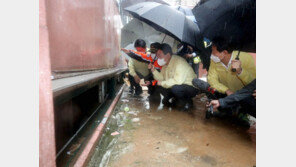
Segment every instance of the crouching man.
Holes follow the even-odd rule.
[[[256,68],[254,60],[251,55],[247,53],[238,51],[234,51],[223,39],[218,38],[213,40],[212,53],[210,67],[208,73],[208,82],[211,87],[221,94],[224,94],[224,97],[220,96],[219,101],[215,100],[210,104],[215,108],[218,108],[217,116],[220,114],[238,115],[242,115],[244,117],[248,114],[256,117],[256,110],[255,99],[251,95],[256,88]],[[193,80],[193,85],[202,90],[203,89],[207,88],[206,84],[202,84],[202,82],[197,78]]]
[[[198,90],[192,86],[192,80],[197,77],[190,65],[186,61],[186,60],[178,56],[172,54],[172,48],[168,44],[164,43],[160,47],[158,51],[157,50],[158,64],[163,67],[159,73],[151,63],[147,68],[151,69],[153,76],[159,82],[157,83],[162,89],[161,94],[165,95],[164,96],[163,103],[166,105],[170,105],[174,102],[170,102],[170,99],[179,100],[182,104],[183,110],[187,110],[193,106],[192,98],[198,94]]]

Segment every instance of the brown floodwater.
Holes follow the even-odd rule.
[[[129,166],[146,167],[150,166],[157,167],[189,167],[193,166],[206,167],[214,166],[221,167],[251,167],[256,166],[256,149],[246,131],[245,127],[238,126],[227,120],[212,118],[208,120],[205,119],[205,97],[201,96],[194,98],[194,107],[191,113],[183,112],[176,108],[169,108],[160,106],[160,100],[150,101],[146,90],[139,98],[128,94],[128,88],[126,88],[108,124],[103,137],[95,150],[88,165],[89,167],[96,166],[125,167]],[[119,135],[112,136],[111,132],[119,132]]]

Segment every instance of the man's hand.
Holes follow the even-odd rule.
[[[148,66],[148,70],[149,68],[153,73],[155,69],[155,68],[153,64],[151,62]]]
[[[140,83],[140,79],[141,80],[139,76],[137,75],[135,75],[134,78],[136,83]]]
[[[217,109],[220,105],[220,104],[218,100],[213,100],[209,103],[207,103],[207,107],[210,107],[212,104],[213,108],[213,109]]]
[[[140,85],[142,86],[148,86],[152,83],[149,81],[145,81],[145,83],[143,84]]]
[[[148,66],[148,69],[152,69],[153,66],[151,62]]]
[[[157,85],[160,86],[161,86],[161,81],[157,81]]]
[[[236,73],[239,74],[242,72],[241,63],[241,61],[239,60],[232,60],[231,63],[231,67],[232,69],[236,69]]]
[[[130,53],[130,50],[123,48],[121,48],[121,52],[122,51],[127,54]]]
[[[186,58],[190,58],[194,56],[191,54],[186,54],[185,56]]]
[[[256,90],[254,90],[253,94],[252,94],[255,99],[256,99]]]
[[[228,96],[234,93],[233,91],[232,93],[232,91],[228,89],[225,93],[228,95],[226,96]]]

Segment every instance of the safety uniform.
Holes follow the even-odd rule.
[[[157,59],[154,60],[151,55],[152,54],[149,54],[145,53],[132,50],[129,51],[131,52],[127,55],[130,56],[132,58],[141,62],[148,63],[148,64],[153,63],[154,67],[159,70],[161,69],[161,66],[158,64]]]
[[[161,72],[158,72],[156,69],[153,73],[154,78],[157,80],[161,81],[161,86],[165,88],[170,88],[175,85],[180,85],[185,84],[191,86],[193,86],[192,83],[193,78],[196,78],[196,75],[193,70],[190,66],[186,61],[186,60],[178,56],[174,55],[172,55],[171,59],[168,65],[166,65],[162,66]]]
[[[143,72],[141,73],[147,73],[143,71],[145,71],[148,69],[148,65],[147,64],[147,68],[145,70],[140,67],[146,67],[146,66],[142,64],[143,63],[153,63],[154,67],[158,70],[161,70],[161,66],[158,64],[157,59],[155,61],[152,57],[151,54],[149,54],[145,53],[132,50],[129,51],[131,51],[128,55],[132,58],[136,60],[137,61],[133,61],[136,62],[137,66],[141,68],[139,70]],[[152,80],[154,81],[151,81],[153,86],[155,86],[157,84],[157,80]],[[144,76],[147,76],[145,75],[141,74]],[[142,63],[140,63],[138,62],[142,62]]]
[[[131,85],[135,87],[137,91],[141,89],[140,85],[135,82],[133,77],[137,75],[141,78],[144,78],[145,81],[149,81],[153,84],[148,86],[148,93],[151,94],[152,94],[155,88],[153,87],[156,85],[157,81],[153,79],[152,75],[149,69],[148,68],[148,64],[153,63],[156,69],[160,70],[161,68],[161,67],[157,62],[157,60],[153,60],[153,59],[150,54],[145,53],[132,50],[128,54],[132,59],[130,60],[128,65],[129,67],[129,72],[132,77],[129,77],[130,82],[131,80]]]
[[[181,100],[181,102],[188,103],[192,104],[192,99],[198,92],[198,90],[193,87],[192,82],[193,79],[196,78],[196,74],[194,72],[192,68],[186,61],[186,60],[181,57],[174,55],[172,55],[169,64],[162,66],[162,68],[160,72],[156,70],[154,70],[153,75],[156,80],[161,81],[161,86],[163,89],[162,94],[165,96],[163,101],[166,103],[172,97],[174,97]]]
[[[238,51],[233,51],[231,59],[228,64],[228,66],[226,66],[221,62],[216,63],[212,60],[211,59],[210,67],[208,73],[208,81],[210,85],[216,89],[221,93],[226,93],[226,90],[230,90],[234,92],[241,89],[246,85],[253,81],[256,77],[256,68],[254,60],[252,56],[245,52],[240,52],[239,57],[239,58],[241,62],[242,71],[240,75],[237,75],[237,73],[231,71],[231,60],[234,60],[236,56],[238,53]]]

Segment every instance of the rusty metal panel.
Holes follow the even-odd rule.
[[[119,45],[120,27],[121,21],[117,6],[113,0],[47,0],[47,13],[49,33],[50,54],[52,71],[57,72],[76,71],[93,70],[113,67],[120,64],[119,51]]]

